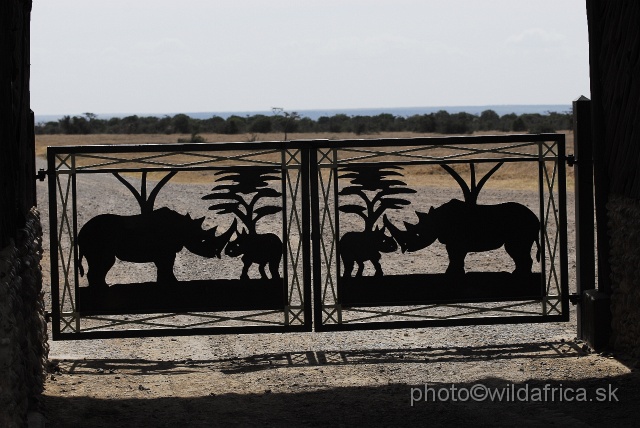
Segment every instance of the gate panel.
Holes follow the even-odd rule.
[[[314,280],[315,308],[315,330],[337,330],[450,325],[568,321],[568,286],[564,134],[334,141],[317,144],[311,156]]]
[[[48,151],[50,204],[53,322],[53,339],[293,331],[309,331],[311,327],[309,240],[308,150],[283,143],[264,143],[190,144],[167,145],[50,147]]]
[[[365,140],[123,146],[52,147],[48,152],[50,201],[53,339],[265,332],[310,331],[312,323],[311,280],[313,275],[313,320],[317,331],[478,324],[568,321],[568,287],[564,135],[553,134],[531,135]]]

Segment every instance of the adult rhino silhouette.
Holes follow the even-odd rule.
[[[78,257],[80,276],[85,275],[81,259],[86,258],[88,266],[87,277],[90,287],[107,287],[106,276],[117,259],[128,262],[139,263],[153,262],[157,268],[157,283],[173,283],[177,281],[173,271],[176,254],[185,247],[192,253],[209,258],[220,258],[222,250],[228,242],[236,227],[236,220],[224,234],[216,236],[217,226],[207,230],[201,229],[204,218],[192,219],[189,214],[183,215],[168,208],[164,207],[144,214],[127,216],[111,214],[101,214],[91,219],[81,228],[77,239],[79,251]]]
[[[441,165],[460,185],[465,196],[465,201],[454,199],[436,208],[432,207],[428,213],[417,212],[418,224],[411,224],[406,221],[404,231],[393,225],[385,215],[383,219],[384,224],[401,247],[402,252],[412,252],[425,248],[437,240],[445,245],[449,257],[448,274],[464,274],[464,259],[469,252],[483,252],[497,249],[504,245],[506,251],[515,263],[514,273],[522,274],[531,273],[533,262],[531,256],[531,249],[534,242],[537,246],[536,259],[540,261],[540,245],[539,241],[540,223],[536,215],[524,205],[514,202],[509,202],[492,205],[477,205],[478,194],[487,179],[503,164],[501,162],[488,172],[476,186],[474,164],[470,163],[472,184],[470,189],[462,178],[451,168],[446,165]]]
[[[464,260],[468,252],[483,252],[497,249],[504,245],[506,251],[515,263],[514,273],[531,273],[533,263],[530,252],[534,241],[538,247],[536,258],[540,261],[539,234],[539,221],[533,212],[523,205],[513,202],[494,205],[470,205],[465,202],[455,199],[436,208],[432,207],[428,213],[416,212],[419,221],[416,225],[405,222],[405,232],[394,226],[385,215],[383,221],[403,251],[413,252],[425,248],[437,240],[445,245],[449,258],[449,265],[446,272],[452,274],[461,274],[465,273]]]

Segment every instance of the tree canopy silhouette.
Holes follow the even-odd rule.
[[[261,200],[267,198],[276,198],[282,196],[281,192],[269,186],[270,181],[280,180],[279,168],[275,167],[235,167],[216,172],[219,177],[215,182],[226,183],[215,186],[210,194],[203,196],[202,200],[212,200],[219,201],[208,208],[219,214],[234,214],[246,227],[250,234],[256,234],[256,224],[262,217],[275,214],[282,211],[282,207],[274,205],[257,206]]]
[[[342,174],[338,178],[349,179],[351,185],[343,188],[339,193],[340,196],[355,195],[362,199],[365,205],[351,204],[346,204],[339,207],[340,212],[356,214],[363,218],[365,222],[365,231],[373,231],[375,224],[385,211],[392,209],[396,210],[410,204],[408,200],[396,197],[396,195],[417,193],[414,189],[407,188],[405,182],[391,177],[402,177],[401,167],[389,166],[354,166],[341,169]]]

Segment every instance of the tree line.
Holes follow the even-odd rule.
[[[386,113],[370,116],[338,114],[320,117],[316,120],[301,116],[295,112],[284,112],[280,109],[272,115],[259,114],[248,116],[231,115],[227,119],[215,115],[207,119],[196,119],[184,114],[177,114],[173,116],[140,116],[114,117],[107,119],[101,119],[91,112],[80,116],[66,116],[56,121],[38,123],[35,127],[36,134],[187,134],[195,135],[201,133],[234,134],[283,132],[288,133],[354,133],[358,135],[385,132],[403,132],[457,134],[468,134],[478,131],[493,131],[543,133],[571,129],[573,125],[572,113],[549,112],[545,114],[505,114],[501,116],[492,110],[486,110],[477,115],[462,112],[458,113],[450,113],[444,110],[432,113],[404,117]]]

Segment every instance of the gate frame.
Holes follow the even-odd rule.
[[[515,135],[430,137],[366,140],[294,140],[282,142],[247,142],[90,146],[60,146],[48,148],[49,193],[51,260],[53,339],[82,339],[195,335],[200,334],[222,334],[365,330],[397,328],[555,322],[569,320],[568,264],[567,260],[566,169],[565,134],[517,134]],[[288,150],[296,150],[300,156],[299,168],[300,190],[302,217],[299,231],[302,251],[302,311],[304,318],[302,325],[287,325],[288,310],[285,305],[285,321],[283,325],[265,326],[261,325],[119,330],[78,331],[69,333],[60,330],[61,321],[59,264],[58,253],[57,173],[55,160],[57,155],[135,153],[174,153],[232,151],[279,150],[283,157]],[[556,156],[545,157],[538,154],[541,227],[541,232],[545,233],[544,203],[543,198],[545,187],[543,172],[545,162],[555,160],[552,186],[556,184],[558,209],[556,220],[558,249],[554,249],[559,265],[559,277],[555,284],[560,294],[555,301],[558,314],[471,317],[371,322],[362,322],[327,324],[323,322],[322,279],[320,245],[320,200],[318,182],[318,149],[397,147],[426,147],[438,145],[475,145],[507,143],[538,143],[539,152],[545,142],[553,142],[557,148]],[[165,167],[136,168],[134,172],[181,170],[213,170],[221,167],[194,167]],[[76,164],[70,164],[69,168],[72,203],[74,214],[76,209]],[[283,211],[286,211],[286,162],[279,163],[283,176]],[[77,245],[73,242],[73,253],[75,284],[77,288]],[[544,274],[545,241],[544,237],[541,244],[542,270]],[[421,161],[422,164],[447,164],[451,161]],[[73,218],[73,237],[77,236],[76,214]],[[518,161],[536,162],[531,155]],[[470,163],[472,158],[464,158],[456,163]],[[417,163],[406,161],[395,164],[404,165]],[[543,297],[539,304],[545,305]],[[336,187],[338,178],[336,165]],[[483,160],[492,162],[497,159]],[[285,228],[284,237],[288,236]]]
[[[51,146],[47,148],[47,158],[49,203],[51,286],[52,312],[51,312],[53,340],[66,340],[177,336],[213,334],[242,334],[265,333],[308,332],[312,330],[311,290],[309,285],[311,281],[310,200],[308,181],[309,168],[308,155],[309,151],[307,145],[273,141],[267,142],[188,143],[184,144],[105,145],[77,146]],[[68,155],[72,157],[79,154],[100,155],[135,153],[168,153],[236,151],[248,152],[252,150],[279,150],[283,159],[280,164],[283,176],[282,197],[286,202],[286,163],[283,157],[288,150],[298,150],[300,158],[299,175],[301,182],[298,197],[301,201],[302,215],[300,233],[302,260],[302,312],[305,320],[299,325],[281,325],[265,326],[261,325],[178,328],[80,331],[79,323],[81,318],[76,313],[72,314],[76,324],[76,332],[61,332],[60,282],[58,244],[58,172],[56,168],[56,160],[59,155]],[[72,201],[73,223],[70,227],[74,238],[78,235],[76,209],[76,176],[78,172],[73,160],[67,172],[70,176],[69,183]],[[157,167],[128,169],[124,171],[136,172],[216,170],[221,168],[201,166],[196,168],[180,167]],[[73,262],[74,288],[78,287],[78,247],[73,241]],[[286,204],[283,201],[283,232],[286,238]],[[289,317],[287,305],[282,308],[285,321]],[[112,169],[103,173],[120,172],[124,170]],[[283,277],[283,286],[289,286],[285,283],[286,273]],[[283,251],[283,260],[287,257],[286,251]],[[285,249],[288,242],[283,242]],[[288,269],[285,261],[284,269]]]
[[[378,147],[414,147],[429,141],[429,146],[438,144],[447,145],[463,144],[474,145],[504,143],[542,143],[551,141],[557,144],[558,152],[555,157],[558,181],[558,225],[560,277],[559,281],[560,295],[560,313],[555,315],[529,315],[477,317],[391,321],[343,323],[339,313],[337,323],[329,324],[323,322],[322,281],[322,270],[320,244],[321,240],[320,221],[320,200],[315,200],[311,210],[312,218],[312,244],[314,297],[314,331],[322,332],[329,331],[375,330],[382,329],[479,325],[527,323],[566,322],[569,318],[568,262],[567,251],[566,176],[566,165],[565,134],[550,133],[552,134],[525,134],[503,135],[434,137],[366,140],[362,139],[314,141],[313,150],[310,156],[311,168],[310,175],[311,195],[319,195],[318,182],[318,149],[329,149],[352,148],[374,149]],[[539,188],[543,189],[542,163],[550,159],[539,157]],[[544,241],[541,243],[542,259],[544,262]],[[541,221],[541,231],[544,227],[544,217]],[[447,162],[428,162],[446,164]],[[336,183],[338,179],[336,171],[335,179]],[[541,196],[540,205],[544,203]],[[337,191],[335,195],[337,206]]]

